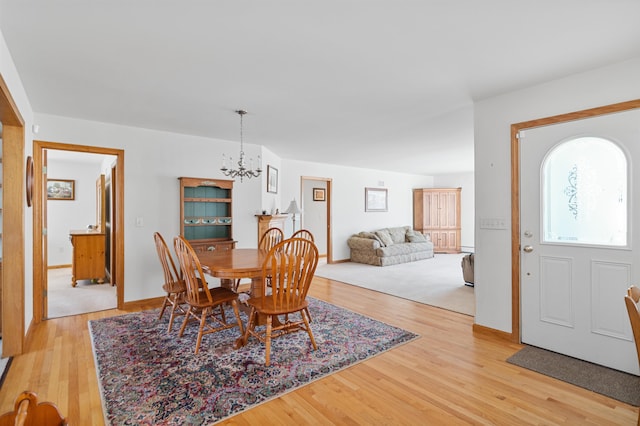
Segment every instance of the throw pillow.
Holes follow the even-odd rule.
[[[390,246],[394,244],[394,243],[388,231],[389,230],[380,230],[374,232],[378,237],[383,245],[386,246]]]
[[[393,228],[388,228],[389,233],[394,244],[397,244],[406,242],[405,236],[406,234],[407,229],[404,227],[397,227]]]
[[[383,245],[382,241],[380,239],[375,233],[363,231],[358,234],[359,237],[371,239],[378,241],[381,245]]]
[[[377,239],[377,237],[374,233],[370,232],[363,231],[356,235],[363,238],[376,239]]]
[[[428,241],[426,236],[421,233],[417,232],[413,230],[411,230],[407,232],[407,240],[410,242],[426,242]]]

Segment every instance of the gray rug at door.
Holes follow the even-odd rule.
[[[640,377],[557,353],[532,346],[527,346],[506,360],[508,362],[575,385],[623,402],[636,406],[640,406]]]

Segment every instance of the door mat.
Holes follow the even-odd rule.
[[[640,377],[628,373],[613,369],[533,346],[526,346],[506,360],[507,362],[572,384],[592,391],[631,405],[640,406]]]

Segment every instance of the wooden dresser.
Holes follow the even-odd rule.
[[[74,288],[77,284],[77,280],[88,279],[97,279],[99,283],[103,283],[105,275],[105,235],[103,232],[88,230],[72,230],[70,233],[70,240],[73,247],[72,264],[72,272],[71,283]]]

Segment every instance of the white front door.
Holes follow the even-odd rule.
[[[638,375],[638,361],[624,301],[627,287],[632,284],[640,285],[640,276],[637,266],[640,252],[638,248],[640,225],[631,219],[639,217],[633,201],[639,199],[640,186],[634,183],[632,166],[640,157],[640,109],[525,130],[520,136],[521,168],[521,336],[522,342]]]

